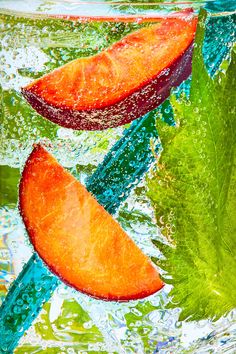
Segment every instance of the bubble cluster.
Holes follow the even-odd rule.
[[[159,152],[160,144],[154,131],[156,115],[146,116],[139,131],[141,121],[134,122],[131,130],[124,131],[124,127],[108,130],[104,133],[98,132],[76,132],[53,125],[34,112],[24,100],[20,93],[20,88],[33,80],[78,57],[84,57],[96,54],[130,32],[150,24],[144,24],[139,17],[136,23],[82,23],[78,21],[64,21],[47,18],[41,19],[26,17],[17,17],[3,13],[0,17],[0,78],[3,109],[2,143],[0,152],[1,164],[21,171],[34,143],[41,141],[58,160],[65,167],[85,184],[92,186],[91,191],[102,199],[108,211],[112,213],[122,204],[115,216],[121,225],[147,255],[158,258],[161,254],[152,244],[151,239],[161,240],[162,226],[166,228],[166,235],[170,242],[175,230],[175,214],[171,210],[167,220],[160,216],[158,222],[160,228],[156,228],[156,219],[146,195],[145,183],[141,182],[137,171],[142,165],[142,174],[153,164],[155,154]],[[134,301],[126,304],[102,302],[77,293],[54,278],[48,277],[48,270],[44,267],[27,279],[28,285],[20,295],[22,288],[22,279],[17,283],[18,291],[10,309],[4,309],[5,319],[0,325],[0,336],[2,326],[9,325],[9,342],[12,332],[23,332],[23,323],[30,308],[32,315],[30,322],[41,307],[39,298],[44,291],[45,298],[50,300],[45,304],[39,315],[22,339],[16,352],[29,353],[39,350],[45,353],[56,352],[72,354],[96,352],[148,354],[158,353],[209,352],[231,351],[234,345],[233,336],[235,329],[233,324],[235,316],[234,312],[214,323],[207,321],[187,323],[178,321],[179,309],[170,310],[166,308],[170,288],[167,284],[163,292],[141,301]],[[17,212],[17,195],[14,195],[14,203],[8,201],[1,210],[0,219],[0,294],[2,299],[7,295],[10,285],[33,252],[27,240],[25,232]],[[205,159],[203,139],[206,131],[206,122],[200,122],[198,118],[199,108],[195,108],[197,127],[193,133],[195,138],[194,143],[199,149],[199,158]],[[124,146],[123,155],[128,156],[126,169],[121,170],[119,162],[120,145]],[[114,4],[114,8],[125,11],[130,14],[137,14],[142,8],[128,7]],[[225,31],[216,32],[213,25],[211,31],[222,43],[222,52],[225,48],[223,42]],[[51,5],[45,1],[37,11],[46,11]],[[164,113],[169,117],[172,113],[170,105],[163,106]],[[206,45],[205,52],[208,63],[212,61],[210,51]],[[216,206],[209,192],[208,198],[213,210]],[[46,285],[49,281],[54,282],[49,292]],[[8,342],[2,348],[3,352],[8,353]],[[105,155],[107,159],[105,167],[100,165]],[[105,175],[110,175],[110,180],[102,182]],[[167,69],[161,74],[166,77],[170,74]],[[18,186],[19,180],[12,177],[13,183]],[[60,284],[52,297],[52,289]],[[35,265],[34,255],[29,266]],[[208,65],[214,72],[215,65]],[[203,192],[209,187],[204,184]],[[66,5],[60,5],[67,11]],[[209,170],[209,179],[213,176]]]

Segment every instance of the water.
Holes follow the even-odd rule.
[[[106,302],[88,297],[65,285],[56,277],[51,274],[34,253],[17,208],[19,179],[25,163],[34,143],[41,142],[58,160],[60,164],[66,168],[94,194],[99,202],[115,217],[128,234],[151,259],[159,259],[161,254],[151,241],[164,239],[156,224],[154,210],[147,195],[147,178],[156,161],[155,155],[160,152],[160,143],[154,121],[160,113],[171,126],[175,123],[172,108],[168,99],[157,109],[129,124],[102,131],[87,131],[67,129],[42,118],[22,97],[21,88],[44,74],[77,58],[90,56],[100,52],[130,33],[145,27],[153,26],[157,15],[166,15],[176,10],[186,8],[192,5],[197,14],[201,6],[209,10],[203,50],[206,65],[210,75],[214,76],[222,63],[229,60],[230,50],[235,40],[235,2],[213,1],[198,1],[186,4],[179,2],[147,4],[107,3],[86,3],[59,1],[52,2],[40,1],[29,2],[15,1],[0,1],[1,50],[0,55],[0,74],[2,110],[1,159],[1,183],[0,294],[2,303],[8,292],[7,302],[0,313],[1,322],[0,347],[2,352],[11,352],[16,345],[15,353],[190,353],[235,353],[235,317],[232,309],[214,323],[210,317],[195,321],[179,321],[180,308],[167,308],[170,301],[169,292],[173,286],[167,284],[163,290],[145,299],[124,303]],[[191,83],[188,81],[175,90],[178,97],[183,91],[188,94]],[[23,289],[32,301],[21,302]],[[70,19],[60,18],[60,14],[76,16]],[[86,16],[94,16],[89,22],[84,21]],[[17,279],[25,263],[25,271]],[[150,19],[143,22],[144,15]],[[45,305],[40,312],[42,301]],[[10,290],[10,284],[15,284]]]

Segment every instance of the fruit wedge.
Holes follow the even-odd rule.
[[[63,281],[80,291],[97,298],[109,300],[126,300],[143,298],[154,293],[163,287],[163,283],[160,279],[159,274],[148,258],[136,245],[112,217],[96,200],[86,189],[83,185],[70,174],[41,146],[37,145],[28,159],[24,169],[20,185],[19,205],[21,214],[31,241],[35,249],[48,266],[52,272],[56,273]]]
[[[34,81],[22,89],[22,93],[35,110],[43,116],[64,127],[75,129],[100,130],[125,124],[141,116],[156,107],[168,97],[172,87],[178,85],[189,76],[191,69],[192,50],[197,21],[190,10],[168,17],[159,19],[156,23],[127,35],[107,49],[91,57],[77,59]]]

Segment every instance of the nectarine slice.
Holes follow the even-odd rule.
[[[35,249],[50,269],[65,282],[80,291],[100,299],[126,301],[126,300],[143,298],[154,293],[164,286],[156,269],[149,260],[129,237],[116,221],[112,217],[96,200],[79,181],[78,181],[57,162],[55,158],[41,146],[37,144],[26,163],[20,185],[19,205],[20,211],[31,241]]]
[[[117,126],[127,123],[141,116],[156,107],[168,97],[172,87],[176,86],[189,76],[191,69],[191,62],[193,42],[196,28],[197,20],[190,11],[176,14],[178,15],[159,19],[156,23],[127,35],[107,49],[91,57],[77,59],[34,81],[22,89],[22,93],[35,110],[48,119],[62,126],[75,129],[99,130]]]

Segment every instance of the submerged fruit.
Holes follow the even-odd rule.
[[[189,76],[191,69],[192,46],[196,28],[197,20],[190,11],[185,11],[174,16],[159,19],[157,23],[138,30],[126,36],[121,40],[110,47],[94,56],[77,59],[36,80],[22,89],[22,93],[35,110],[48,119],[62,126],[74,129],[84,129],[88,130],[105,129],[127,123],[141,116],[156,107],[168,97],[171,88],[178,85]]]
[[[149,260],[128,236],[112,217],[95,199],[80,182],[71,175],[39,144],[33,151],[28,159],[24,169],[20,186],[20,211],[30,238],[35,249],[51,270],[64,280],[68,284],[83,292],[98,298],[110,300],[126,300],[142,298],[152,294],[162,288],[163,284],[157,271]]]

